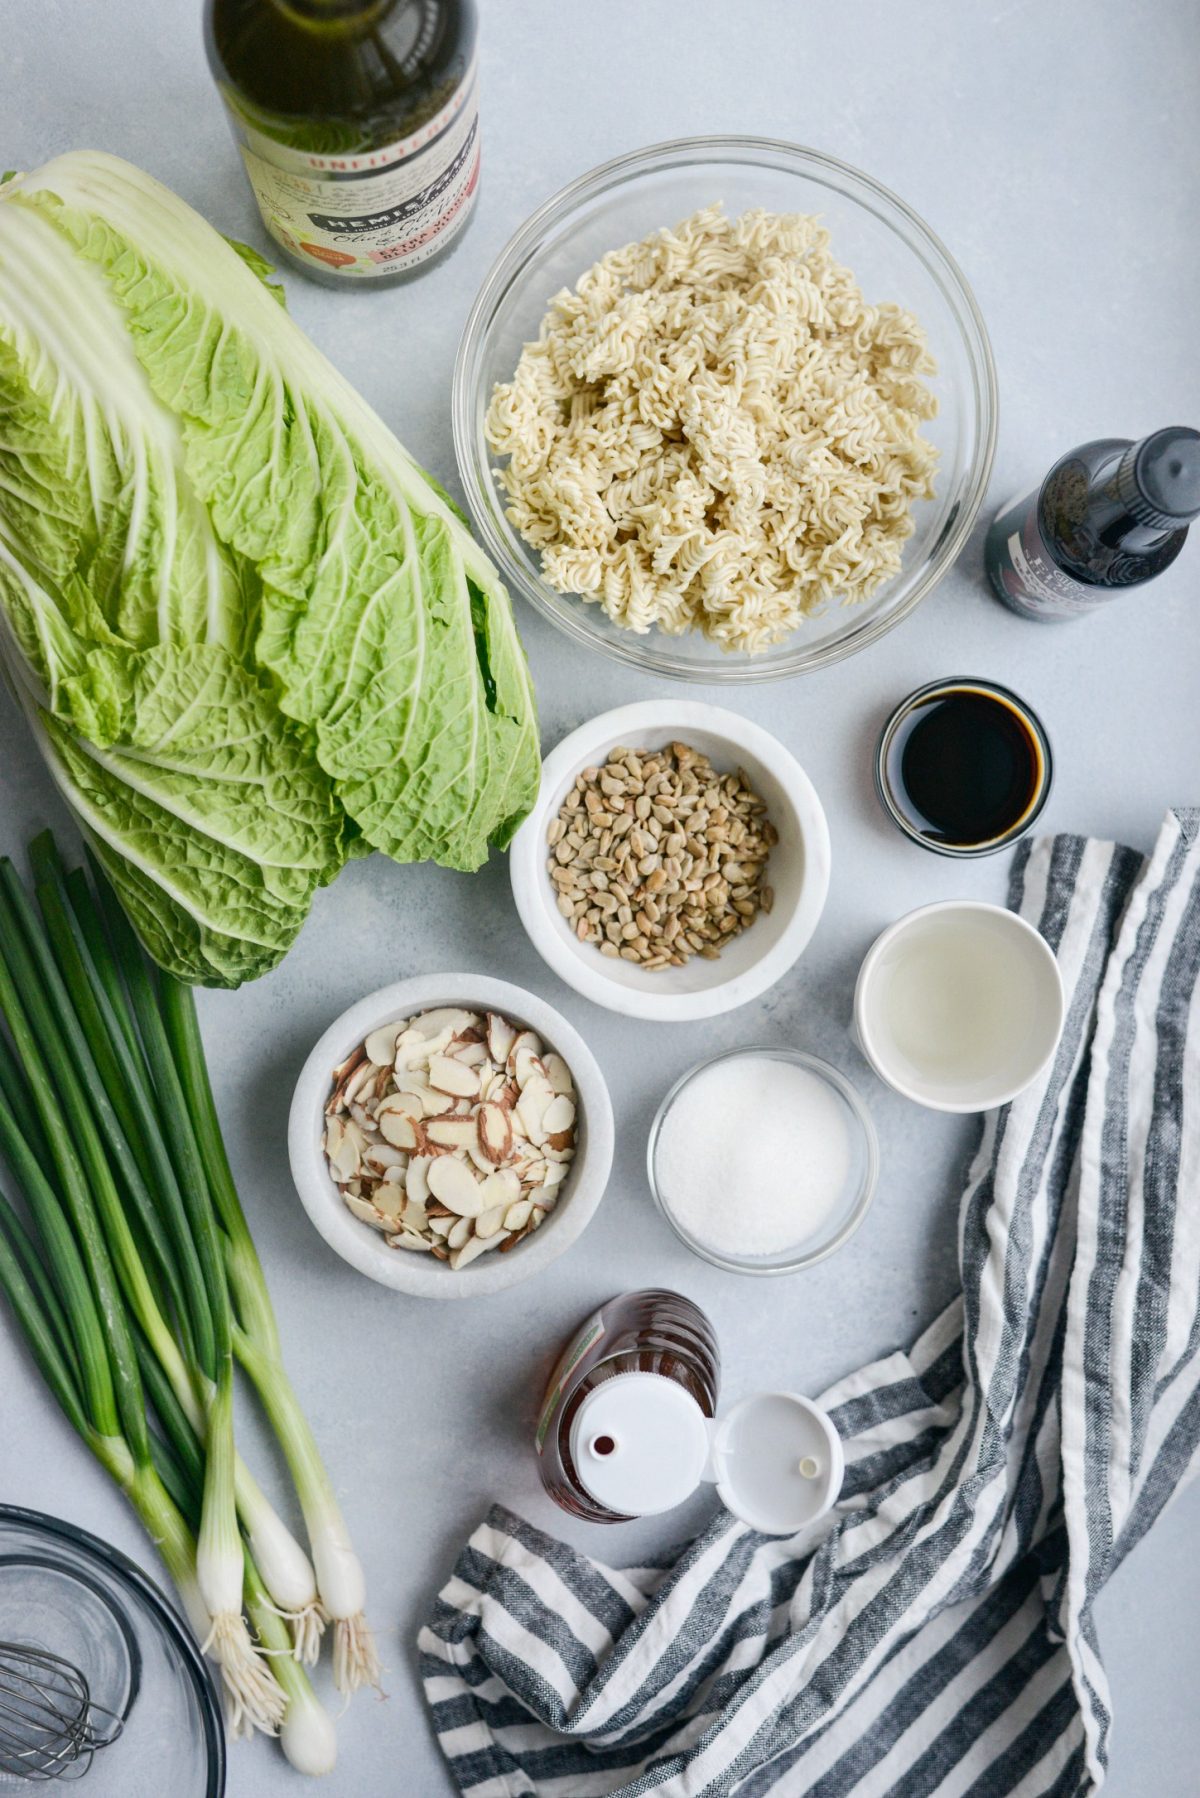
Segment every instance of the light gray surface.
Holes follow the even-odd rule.
[[[802,962],[765,1000],[706,1026],[635,1026],[588,1006],[549,975],[519,929],[500,859],[476,879],[373,861],[353,865],[327,894],[282,970],[242,993],[205,995],[201,1015],[234,1160],[271,1280],[295,1374],[369,1569],[372,1613],[390,1670],[386,1705],[361,1697],[341,1724],[341,1767],[325,1789],[352,1798],[435,1798],[449,1789],[417,1695],[410,1643],[462,1540],[494,1497],[617,1562],[700,1523],[705,1502],[665,1522],[609,1532],[570,1527],[539,1494],[528,1431],[542,1376],[559,1339],[597,1299],[650,1281],[677,1285],[709,1308],[722,1338],[730,1397],[758,1382],[809,1389],[913,1335],[955,1288],[955,1197],[973,1126],[916,1110],[875,1084],[845,1038],[853,971],[874,933],[901,910],[943,896],[1003,897],[1004,861],[961,868],[910,847],[882,821],[870,789],[870,751],[886,710],[909,688],[940,673],[977,672],[1011,683],[1040,710],[1052,735],[1059,775],[1044,823],[1147,844],[1166,805],[1200,800],[1196,545],[1155,586],[1087,622],[1050,631],[1014,620],[984,596],[977,535],[958,568],[909,623],[861,658],[793,683],[720,695],[778,733],[812,775],[832,822],[834,875],[826,917]],[[1002,501],[1077,440],[1200,420],[1200,380],[1192,337],[1200,169],[1194,152],[1200,29],[1190,0],[804,5],[777,0],[613,0],[604,4],[486,3],[483,84],[485,177],[479,216],[455,258],[413,286],[380,296],[330,293],[288,277],[292,311],[423,461],[454,485],[447,399],[454,348],[478,281],[512,230],[551,190],[609,155],[672,134],[746,129],[808,142],[866,168],[917,207],[963,264],[990,327],[1002,386],[1000,448],[990,499]],[[283,1134],[291,1083],[311,1042],[335,1013],[364,991],[404,974],[445,969],[492,971],[541,991],[590,1036],[611,1083],[621,1138],[611,1192],[583,1243],[541,1280],[471,1310],[408,1302],[353,1275],[319,1240],[300,1211],[287,1174]],[[885,1169],[873,1214],[855,1241],[831,1261],[791,1281],[748,1283],[692,1260],[652,1211],[640,1162],[649,1118],[665,1085],[704,1051],[757,1039],[794,1041],[847,1069],[871,1100]],[[203,60],[193,0],[0,0],[1,167],[87,144],[127,155],[170,183],[224,230],[258,240],[257,225]],[[1117,1711],[1110,1788],[1116,1798],[1183,1798],[1197,1789],[1200,1668],[1200,1492],[1191,1491],[1119,1574],[1098,1615]],[[0,1325],[0,1495],[89,1525],[157,1572],[152,1550],[35,1383],[5,1324]],[[672,689],[583,657],[523,610],[547,745],[599,708]],[[17,854],[33,828],[62,818],[21,724],[2,702],[3,848]],[[298,1788],[274,1748],[232,1749],[231,1798],[260,1798]]]

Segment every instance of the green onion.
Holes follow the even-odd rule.
[[[103,1328],[117,1415],[97,1420],[105,1440],[120,1433],[133,1466],[124,1488],[143,1514],[164,1524],[151,1458],[140,1375],[126,1304],[163,1362],[180,1377],[182,1358],[161,1309],[158,1286],[179,1291],[178,1272],[161,1224],[111,1106],[105,1109],[98,1075],[61,975],[10,864],[0,863],[0,1002],[81,1244]],[[241,1613],[240,1557],[233,1476],[230,1317],[223,1270],[217,1262],[217,1291],[199,1294],[190,1316],[208,1316],[210,1368],[198,1368],[228,1400],[214,1411],[214,1430],[221,1433],[211,1484],[206,1487],[203,1562],[191,1556],[185,1576],[199,1586],[209,1618],[209,1636],[235,1709],[271,1729],[282,1715],[283,1695],[252,1643]],[[0,1119],[10,1163],[47,1230],[55,1232],[54,1212],[15,1119]],[[97,1380],[100,1363],[93,1343],[81,1355],[89,1380]],[[138,1240],[153,1243],[159,1265],[150,1273]],[[211,1305],[217,1296],[225,1302],[219,1336]],[[231,1586],[236,1596],[232,1615],[224,1607]],[[96,1118],[105,1119],[104,1139]]]
[[[264,1275],[237,1192],[215,1108],[191,989],[164,974],[159,981],[162,1012],[192,1127],[226,1239],[226,1260],[239,1326],[233,1336],[238,1360],[250,1377],[287,1460],[305,1520],[321,1604],[335,1624],[334,1675],[338,1689],[348,1693],[365,1684],[379,1686],[380,1668],[373,1637],[364,1615],[365,1578],[315,1440],[284,1367],[277,1325]]]
[[[0,1037],[0,1152],[25,1203],[23,1213],[0,1197],[0,1280],[42,1375],[77,1433],[129,1498],[158,1545],[199,1636],[220,1664],[235,1734],[246,1726],[281,1732],[287,1757],[308,1772],[333,1765],[333,1729],[301,1665],[316,1658],[326,1614],[335,1617],[334,1673],[344,1691],[378,1679],[377,1652],[363,1617],[363,1576],[307,1422],[284,1371],[275,1315],[221,1139],[190,989],[152,974],[103,874],[96,872],[96,899],[82,870],[65,871],[48,833],[32,845],[36,908],[7,860],[0,863]],[[233,1412],[235,1350],[280,1440],[300,1498],[317,1568],[274,1511],[235,1447]],[[147,1394],[161,1433],[149,1427]]]

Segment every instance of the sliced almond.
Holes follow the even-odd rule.
[[[569,1171],[569,1167],[566,1163],[548,1162],[543,1180],[543,1186],[552,1190],[558,1186],[566,1177]]]
[[[491,1245],[488,1240],[473,1236],[468,1241],[452,1251],[449,1256],[450,1266],[456,1271],[468,1265],[484,1253]]]
[[[410,1027],[400,1032],[396,1040],[393,1062],[394,1070],[398,1074],[408,1069],[416,1063],[427,1061],[428,1053],[420,1033]]]
[[[464,1162],[452,1156],[442,1156],[432,1162],[427,1172],[427,1181],[434,1196],[461,1217],[477,1217],[487,1207],[480,1184]]]
[[[431,1055],[428,1071],[429,1083],[436,1090],[453,1095],[458,1098],[471,1098],[477,1095],[479,1090],[479,1076],[475,1069],[456,1059],[444,1054]]]
[[[543,1045],[535,1033],[531,1031],[525,1030],[519,1032],[513,1039],[506,1061],[507,1071],[515,1075],[518,1056],[525,1054],[540,1058]]]
[[[379,1112],[378,1121],[380,1130],[387,1142],[400,1149],[417,1152],[419,1146],[418,1127],[411,1116],[405,1110],[384,1108]]]
[[[431,1245],[431,1252],[434,1257],[444,1262],[448,1262],[450,1258],[450,1252],[441,1244],[435,1243]]]
[[[546,1136],[545,1116],[551,1106],[563,1102],[556,1099],[548,1081],[543,1074],[533,1073],[523,1088],[515,1109],[519,1116],[526,1137],[538,1147],[545,1142]]]
[[[393,1182],[381,1182],[375,1189],[374,1204],[378,1211],[389,1221],[399,1220],[405,1210],[405,1195],[402,1186]]]
[[[429,1191],[426,1177],[427,1169],[430,1164],[428,1157],[415,1155],[410,1158],[406,1172],[406,1195],[412,1205],[424,1208],[429,1201]]]
[[[412,1020],[410,1028],[427,1041],[446,1033],[447,1042],[455,1035],[477,1027],[481,1021],[478,1015],[457,1007],[440,1007],[423,1013]]]
[[[375,1122],[371,1113],[361,1104],[356,1100],[349,1103],[349,1112],[352,1119],[368,1139],[375,1136]]]
[[[515,1028],[504,1017],[490,1012],[487,1017],[487,1044],[492,1060],[501,1066],[505,1064],[517,1035]]]
[[[557,1156],[573,1154],[574,1132],[571,1130],[546,1136],[545,1148],[548,1154]]]
[[[428,1233],[429,1221],[425,1209],[421,1206],[408,1201],[405,1206],[402,1218],[404,1228],[409,1231],[420,1236],[424,1236]]]
[[[457,1220],[455,1214],[447,1212],[445,1216],[429,1217],[428,1227],[431,1237],[441,1240],[445,1238]]]
[[[573,1080],[568,1066],[561,1056],[552,1052],[542,1058],[545,1072],[555,1093],[561,1095],[572,1096],[574,1092]]]
[[[516,1047],[510,1060],[510,1068],[518,1089],[523,1093],[530,1080],[536,1076],[545,1079],[545,1069],[539,1055],[531,1049]]]
[[[377,1066],[387,1066],[393,1063],[396,1051],[397,1040],[405,1026],[403,1020],[379,1028],[369,1034],[365,1040],[364,1047],[367,1058]]]
[[[486,1158],[497,1166],[507,1160],[513,1146],[513,1128],[509,1111],[497,1104],[488,1102],[481,1105],[477,1115],[478,1140],[480,1149]]]
[[[426,1114],[436,1113],[443,1108],[446,1095],[435,1093],[423,1075],[409,1070],[393,1075],[394,1095],[405,1094],[419,1102]]]
[[[343,1093],[345,1103],[350,1104],[361,1095],[368,1084],[374,1077],[376,1070],[371,1060],[366,1059],[350,1074],[344,1084]]]
[[[447,1055],[469,1067],[481,1068],[488,1060],[488,1052],[485,1044],[481,1041],[465,1040],[460,1038],[455,1040],[448,1048]]]
[[[346,1194],[344,1198],[344,1203],[353,1215],[383,1233],[387,1233],[391,1227],[388,1222],[371,1202]]]
[[[361,1045],[347,1059],[333,1070],[331,1094],[326,1106],[326,1114],[335,1114],[345,1107],[345,1091],[350,1077],[358,1067],[365,1062],[365,1052]]]
[[[485,1202],[488,1207],[503,1205],[507,1207],[520,1198],[521,1190],[520,1180],[515,1170],[511,1168],[498,1169],[487,1177],[482,1184],[482,1191]]]
[[[427,1120],[424,1126],[424,1136],[428,1144],[450,1149],[466,1148],[470,1143],[477,1141],[477,1126],[474,1118],[440,1117]]]
[[[458,1217],[456,1222],[452,1225],[445,1239],[448,1246],[453,1250],[460,1248],[470,1239],[474,1224],[469,1216]]]
[[[343,1180],[353,1177],[359,1172],[364,1139],[358,1127],[352,1120],[342,1119],[341,1124],[341,1135],[334,1150],[329,1155],[330,1165]]]
[[[504,1205],[499,1204],[480,1214],[475,1221],[475,1233],[485,1239],[494,1235],[501,1229],[505,1221],[506,1209]]]
[[[422,1252],[427,1253],[432,1251],[433,1245],[426,1239],[407,1230],[403,1230],[389,1237],[390,1246],[415,1252]]]
[[[420,1120],[425,1114],[426,1109],[425,1100],[419,1092],[408,1090],[397,1090],[389,1093],[378,1102],[375,1114],[377,1120],[386,1111],[404,1112],[415,1120]]]
[[[571,1131],[575,1123],[576,1109],[572,1099],[562,1093],[552,1098],[541,1119],[547,1137],[565,1135]]]
[[[528,1220],[533,1207],[530,1199],[522,1199],[508,1207],[503,1216],[503,1222],[504,1228],[510,1231],[516,1231],[522,1229]]]
[[[546,1208],[535,1204],[531,1212],[530,1219],[530,1224],[533,1229],[537,1229],[544,1220],[546,1213]]]

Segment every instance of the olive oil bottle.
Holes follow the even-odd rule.
[[[342,287],[391,285],[426,269],[459,242],[476,200],[480,166],[476,56],[477,20],[474,0],[206,0],[206,47],[264,223],[286,261],[315,280]]]

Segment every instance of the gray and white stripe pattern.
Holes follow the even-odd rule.
[[[1053,1072],[1014,1104],[987,1116],[959,1213],[963,1293],[914,1344],[841,1380],[822,1397],[846,1440],[847,1478],[836,1510],[811,1531],[786,1541],[759,1536],[721,1512],[701,1537],[656,1567],[617,1571],[584,1557],[497,1506],[472,1537],[418,1642],[427,1698],[452,1774],[469,1798],[764,1798],[926,1798],[1056,1797],[1095,1791],[1103,1781],[1111,1710],[1091,1609],[1100,1586],[1200,1462],[1200,811],[1170,813],[1148,859],[1116,845],[1061,835],[1020,850],[1009,900],[1055,948],[1071,1004]]]

